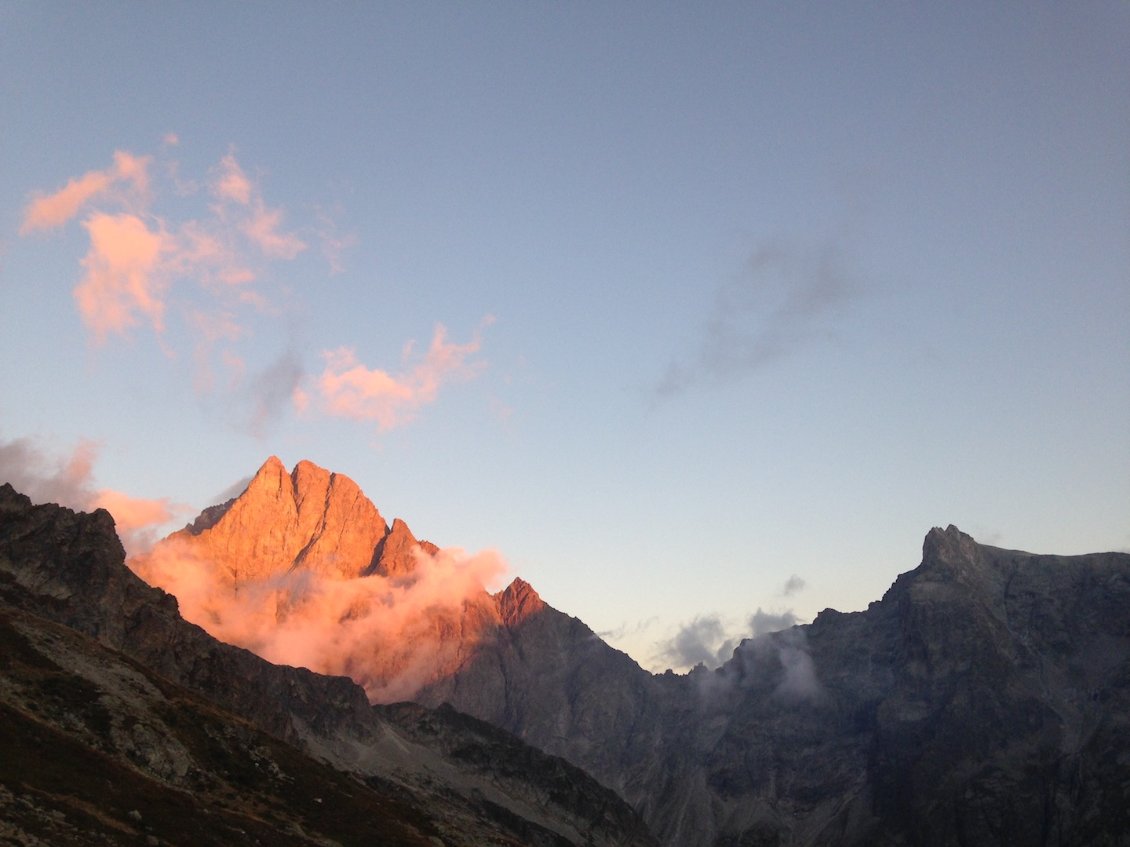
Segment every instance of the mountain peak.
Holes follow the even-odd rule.
[[[276,468],[283,473],[288,473],[286,469],[285,465],[277,455],[272,454],[262,464],[257,474],[262,473],[268,469]]]
[[[299,461],[290,472],[277,456],[270,456],[261,466],[244,491],[229,503],[204,510],[200,519],[174,537],[191,545],[195,552],[226,568],[234,584],[285,572],[297,566],[331,577],[355,577],[370,566],[378,543],[390,532],[387,523],[355,482],[348,477],[331,472],[307,460]]]
[[[974,539],[951,524],[944,530],[938,527],[932,528],[925,538],[923,544],[923,564],[957,566],[977,564],[982,558],[980,547]]]
[[[254,486],[261,485],[269,486],[279,482],[290,474],[285,466],[277,456],[272,455],[263,463],[252,478],[248,485],[248,489]]]
[[[438,547],[430,542],[417,540],[405,522],[399,518],[395,518],[390,530],[378,543],[374,551],[371,564],[365,574],[375,574],[396,579],[406,578],[415,571],[417,561],[415,551],[419,548],[433,555],[438,551]]]
[[[494,596],[502,621],[509,626],[520,623],[545,608],[546,604],[531,585],[521,578],[515,578],[505,589]]]

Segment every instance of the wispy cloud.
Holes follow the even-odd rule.
[[[485,362],[472,358],[481,348],[481,330],[475,332],[471,340],[463,344],[448,341],[445,327],[437,324],[428,351],[421,357],[415,356],[412,343],[405,346],[401,370],[395,374],[382,369],[367,367],[359,361],[353,348],[342,347],[324,352],[325,367],[315,383],[322,410],[330,415],[375,422],[381,432],[393,429],[413,419],[421,407],[435,402],[440,388],[445,383],[473,378],[485,367]],[[300,390],[295,401],[300,408],[308,405],[309,397],[305,390]]]
[[[697,350],[672,361],[654,390],[660,397],[675,395],[696,386],[735,381],[819,338],[828,330],[827,321],[850,300],[854,292],[841,251],[834,246],[810,247],[773,243],[761,247],[752,254],[744,272],[715,292],[714,302],[699,339]]]
[[[289,260],[294,258],[307,247],[305,242],[292,232],[285,232],[281,228],[283,214],[281,209],[267,207],[260,202],[255,202],[252,214],[244,221],[242,228],[247,238],[261,250],[263,254],[271,258]]]
[[[74,218],[84,206],[96,200],[109,200],[115,205],[135,206],[145,201],[149,186],[149,157],[139,157],[124,151],[116,151],[113,165],[108,169],[90,171],[79,177],[71,179],[64,187],[50,194],[36,193],[26,208],[19,234],[24,235],[37,231],[58,228]]]
[[[251,202],[253,191],[253,185],[236,159],[234,153],[228,152],[214,169],[214,178],[212,184],[212,192],[221,200],[234,202],[243,205],[247,205]]]
[[[303,239],[283,227],[284,210],[267,205],[258,184],[250,178],[231,150],[209,171],[211,201],[198,215],[172,218],[159,213],[165,192],[150,182],[150,157],[117,150],[110,168],[88,172],[51,194],[35,193],[25,209],[20,234],[59,228],[78,216],[91,241],[74,294],[79,314],[97,345],[144,325],[160,336],[165,330],[174,287],[181,293],[176,302],[185,304],[179,316],[190,330],[201,325],[198,315],[213,309],[231,324],[241,309],[263,309],[267,301],[263,291],[255,289],[264,261],[292,260],[307,247]],[[192,194],[196,184],[176,178],[173,193]],[[166,163],[166,170],[175,175],[175,163]]]
[[[320,242],[321,250],[328,264],[331,276],[345,272],[345,256],[346,252],[357,245],[357,235],[353,232],[342,232],[337,221],[337,216],[324,209],[319,208],[316,213],[317,221],[317,236]]]
[[[56,457],[30,439],[18,438],[11,440],[0,440],[0,482],[8,482],[36,503],[55,503],[79,510],[89,511],[103,507],[113,515],[119,536],[128,553],[134,553],[147,549],[155,542],[158,531],[189,510],[189,506],[172,502],[169,498],[146,499],[133,497],[122,492],[95,486],[93,469],[98,453],[96,443],[82,440],[63,458]]]
[[[791,596],[803,590],[807,584],[805,580],[796,574],[792,574],[786,581],[781,592],[782,596]]]
[[[248,412],[248,423],[250,431],[257,436],[263,436],[271,424],[284,414],[305,377],[305,367],[295,351],[288,348],[265,367],[248,378],[246,395],[250,404]]]
[[[353,234],[343,234],[330,215],[315,205],[316,221],[301,231],[286,224],[286,210],[267,202],[255,170],[246,168],[232,148],[198,178],[183,178],[174,155],[180,141],[169,133],[155,158],[117,150],[109,167],[84,173],[53,192],[33,192],[25,207],[20,232],[25,235],[57,229],[77,220],[90,241],[72,290],[77,313],[94,347],[140,333],[150,333],[173,361],[187,342],[194,370],[193,387],[201,397],[221,392],[236,424],[260,437],[283,412],[294,408],[374,423],[381,432],[406,424],[436,400],[444,385],[476,377],[486,367],[480,353],[482,331],[493,320],[488,316],[465,344],[450,341],[443,325],[437,325],[429,347],[421,353],[407,344],[399,367],[386,369],[364,362],[348,343],[324,350],[322,371],[316,377],[289,346],[270,364],[263,366],[251,347],[264,345],[263,324],[279,315],[290,293],[268,273],[273,263],[293,261],[308,248],[307,236],[320,242],[331,275],[342,270],[342,252],[357,241]]]

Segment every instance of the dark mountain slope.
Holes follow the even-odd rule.
[[[421,692],[423,703],[450,702],[586,769],[627,798],[668,845],[953,844],[1115,844],[1130,843],[1130,555],[1042,556],[984,546],[952,527],[928,533],[920,567],[900,577],[882,600],[861,613],[823,612],[814,623],[743,643],[719,670],[653,677],[594,637],[581,623],[546,606],[510,623],[457,674]]]
[[[654,844],[639,820],[616,796],[567,763],[441,715],[381,715],[352,681],[269,664],[244,650],[222,644],[179,617],[175,599],[146,585],[124,567],[122,550],[106,512],[82,515],[54,506],[34,506],[6,485],[0,487],[0,708],[7,720],[0,777],[3,837],[15,844],[261,843],[266,844]]]

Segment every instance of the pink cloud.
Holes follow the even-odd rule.
[[[104,344],[110,337],[151,329],[162,348],[174,356],[173,339],[183,338],[176,330],[166,335],[166,327],[187,332],[196,391],[253,394],[257,386],[247,384],[258,372],[245,366],[244,348],[262,320],[277,315],[268,267],[276,261],[291,261],[308,248],[299,228],[287,226],[285,210],[267,203],[256,180],[230,150],[198,182],[181,180],[174,149],[180,141],[171,133],[164,137],[151,184],[151,158],[117,150],[107,168],[85,172],[52,193],[33,193],[25,209],[21,234],[56,228],[77,218],[90,240],[72,291],[77,312],[94,345]],[[398,425],[424,403],[432,402],[440,382],[470,369],[465,360],[477,347],[477,340],[468,348],[443,342],[442,329],[427,358],[376,388],[382,372],[334,359],[336,370],[327,368],[326,382],[331,387],[338,372],[352,371],[330,389],[334,409],[349,409],[351,393],[357,415],[379,419],[384,427]],[[317,210],[317,226],[306,228],[319,236],[332,273],[341,271],[340,254],[355,241],[352,235],[340,235],[329,215]],[[276,402],[275,381],[270,381],[268,411],[287,409],[306,395],[298,384],[287,386],[283,403]],[[176,215],[163,215],[169,195],[176,195]],[[300,375],[293,382],[305,381],[301,366],[286,369]],[[247,416],[262,428],[264,415]],[[181,212],[193,202],[198,214]],[[316,396],[312,384],[305,389]]]
[[[211,288],[217,283],[222,287],[247,285],[257,278],[255,271],[251,269],[232,242],[230,235],[210,222],[191,220],[182,223],[178,230],[177,250],[170,258],[170,264],[177,275],[196,280],[202,287]]]
[[[148,192],[148,157],[137,157],[125,151],[116,151],[114,155],[114,166],[102,171],[89,171],[81,177],[71,180],[61,190],[49,195],[36,197],[28,205],[20,230],[21,236],[34,231],[57,228],[73,218],[85,204],[96,198],[106,196],[116,183],[131,182],[136,193],[143,195]]]
[[[330,275],[342,274],[345,269],[344,258],[346,251],[356,246],[358,241],[356,233],[341,233],[333,216],[323,209],[318,209],[317,214],[318,227],[317,233],[321,246],[322,253],[328,264]]]
[[[264,203],[258,187],[247,175],[232,152],[228,152],[214,170],[215,176],[212,185],[212,193],[221,200],[249,209],[246,215],[239,224],[239,229],[251,243],[269,257],[290,260],[308,246],[295,234],[280,231],[283,211],[267,207]],[[219,207],[216,214],[226,220],[233,215],[232,210]],[[238,220],[239,213],[234,213]]]
[[[481,344],[478,333],[466,345],[447,342],[445,327],[437,324],[429,350],[422,359],[399,375],[393,375],[384,370],[367,368],[358,361],[353,350],[345,347],[325,352],[326,366],[318,380],[318,386],[326,411],[330,414],[354,419],[375,421],[381,431],[390,430],[413,419],[419,408],[435,401],[441,385],[452,380],[472,378],[482,369],[484,363],[471,361],[471,357],[479,351]],[[406,361],[411,355],[411,344],[405,350]]]
[[[232,152],[222,158],[217,170],[218,175],[212,186],[213,192],[222,199],[245,205],[249,204],[252,197],[253,185],[235,158]]]
[[[294,234],[279,231],[283,212],[278,209],[270,209],[258,203],[254,212],[243,224],[242,229],[247,238],[269,257],[290,260],[306,249],[306,244]]]
[[[150,156],[138,157],[124,151],[115,151],[114,156],[114,171],[117,181],[132,182],[134,191],[145,199],[149,191],[149,180],[148,167],[150,163]]]
[[[372,702],[394,702],[410,698],[420,687],[452,672],[465,658],[464,652],[498,615],[485,589],[506,571],[505,561],[492,550],[470,555],[454,547],[429,554],[419,547],[415,549],[416,565],[409,579],[380,576],[328,577],[300,569],[236,583],[230,571],[201,556],[182,540],[174,537],[159,543],[151,553],[129,560],[128,565],[146,581],[176,595],[182,615],[223,641],[244,647],[273,662],[305,667],[322,673],[350,676],[364,687]],[[460,631],[460,638],[449,637],[452,631]]]
[[[77,179],[72,179],[64,188],[52,195],[37,198],[29,204],[19,233],[24,234],[41,229],[48,229],[60,226],[77,214],[79,208],[91,198],[104,192],[111,183],[112,179],[106,172],[92,171]]]
[[[114,517],[117,532],[128,553],[133,554],[149,549],[156,542],[158,529],[186,511],[188,506],[171,504],[168,498],[150,499],[137,498],[109,489],[102,489],[97,492],[91,505],[94,508],[104,508]]]
[[[235,388],[246,369],[243,359],[232,352],[230,347],[247,334],[247,330],[228,312],[220,310],[192,311],[187,317],[188,323],[193,327],[196,340],[193,355],[196,367],[194,384],[197,394],[210,394],[216,382],[213,364],[214,353],[217,348],[221,349],[219,361],[228,375],[227,386]]]
[[[307,247],[300,237],[283,228],[283,210],[267,206],[258,187],[230,151],[207,173],[214,203],[206,204],[200,215],[167,219],[151,209],[161,197],[150,187],[150,158],[117,150],[109,167],[87,172],[53,193],[34,196],[26,207],[21,234],[60,227],[80,214],[90,242],[73,294],[78,313],[96,345],[143,325],[162,336],[168,319],[179,318],[190,331],[204,331],[194,342],[196,362],[214,354],[226,358],[238,358],[230,347],[250,334],[244,331],[249,309],[261,315],[270,309],[268,294],[254,286],[263,278],[267,261],[291,260]],[[175,160],[162,160],[161,174],[172,175],[174,193],[196,184],[179,181]],[[178,142],[171,133],[162,142],[166,150]],[[209,332],[209,323],[224,325],[223,333]],[[212,385],[207,374],[196,380],[198,385]],[[213,312],[212,321],[199,319]]]
[[[298,413],[302,414],[306,412],[310,405],[310,397],[307,391],[300,386],[297,386],[293,389],[291,397],[293,406]]]
[[[102,343],[109,332],[122,333],[138,323],[138,313],[147,318],[155,331],[162,332],[164,325],[163,274],[159,273],[162,263],[162,254],[170,251],[172,244],[164,232],[152,232],[141,218],[130,214],[114,215],[95,213],[83,224],[90,236],[91,246],[82,264],[86,272],[73,293],[84,323],[92,330],[98,343]]]

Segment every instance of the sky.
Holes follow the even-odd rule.
[[[353,478],[384,514],[439,545],[496,552],[514,575],[651,669],[715,663],[743,634],[877,601],[896,576],[916,566],[927,530],[950,523],[994,546],[1064,554],[1130,549],[1130,10],[1128,3],[198,3],[0,3],[0,474],[36,498],[110,509],[133,551],[229,496],[270,456],[310,461]]]

